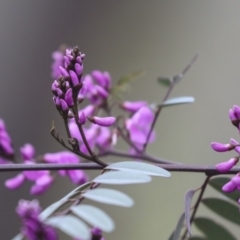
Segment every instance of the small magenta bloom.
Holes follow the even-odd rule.
[[[229,182],[225,184],[222,188],[223,191],[226,192],[232,192],[236,190],[237,189],[237,185],[232,181],[229,181]]]
[[[18,174],[16,177],[9,179],[6,181],[5,182],[5,186],[8,188],[13,190],[18,188],[24,183],[25,179],[24,175],[22,174]]]
[[[132,102],[128,101],[126,101],[121,104],[120,105],[121,108],[128,111],[133,113],[139,110],[140,108],[148,105],[147,102],[143,101],[136,101]]]
[[[53,62],[51,67],[52,69],[52,74],[51,74],[53,79],[57,79],[60,75],[61,74],[59,68],[59,66],[63,66],[64,64],[64,56],[63,52],[59,51],[55,51],[52,55]]]
[[[51,163],[57,163],[64,164],[64,163],[68,164],[75,163],[79,163],[80,161],[80,160],[77,155],[74,154],[70,152],[64,151],[62,152],[52,153],[48,153],[43,156],[44,161]],[[80,170],[61,170],[59,171],[58,171],[61,176],[68,176],[73,183],[76,184],[82,184],[86,182],[88,178],[84,171]]]
[[[239,157],[235,157],[237,158],[232,158],[229,160],[225,162],[220,163],[216,165],[216,169],[220,172],[228,172],[232,167],[236,165],[239,160]]]
[[[50,174],[50,171],[44,170],[40,170],[42,171],[24,171],[16,176],[12,178],[5,181],[5,186],[8,188],[13,190],[18,188],[23,185],[23,184],[26,180],[34,182],[34,184],[29,192],[34,195],[37,194],[41,194],[45,192],[51,185],[54,179],[53,178]],[[35,151],[34,147],[30,144],[25,144],[24,146],[20,148],[20,150],[24,164],[36,164],[34,159],[35,155]]]
[[[239,144],[236,140],[231,138],[230,140],[230,144],[236,147],[234,149],[239,155],[240,153],[240,148]]]
[[[89,121],[91,121],[91,122],[100,126],[107,127],[111,126],[115,123],[116,119],[115,117],[100,117],[95,116],[91,117],[88,117]]]
[[[12,146],[12,142],[10,136],[7,131],[4,121],[0,118],[0,156],[5,157],[12,157],[14,153],[14,150]]]
[[[146,143],[149,132],[154,118],[154,114],[150,109],[149,107],[142,107],[129,119],[126,120],[126,129],[128,130],[130,137],[131,141],[136,144],[140,146]],[[149,140],[151,143],[154,139],[154,133],[152,133]]]
[[[111,81],[111,77],[109,73],[107,72],[103,72],[96,70],[92,72],[92,76],[97,83],[105,89],[108,90],[110,89]]]
[[[17,214],[18,214],[22,221],[23,227],[22,225],[21,232],[24,236],[26,238],[29,240],[38,240],[41,235],[41,239],[48,240],[58,240],[58,237],[56,231],[51,227],[40,221],[39,216],[41,209],[37,200],[29,201],[24,200],[20,200],[18,205],[16,209]]]
[[[234,145],[230,144],[224,144],[216,142],[212,142],[211,145],[212,149],[218,152],[224,152],[233,150],[235,147]]]

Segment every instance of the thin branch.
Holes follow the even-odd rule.
[[[191,67],[197,59],[198,57],[198,55],[195,55],[193,59],[190,62],[184,69],[181,73],[176,76],[176,78],[175,82],[173,78],[171,78],[171,83],[170,87],[169,87],[167,92],[162,101],[162,103],[166,101],[168,98],[170,94],[175,86],[183,77]],[[146,149],[150,139],[150,137],[155,126],[162,109],[162,105],[161,107],[160,105],[155,113],[154,119],[151,126],[150,130],[149,130],[145,144],[144,144],[142,152],[145,152]]]
[[[201,201],[206,188],[209,181],[212,176],[212,175],[209,174],[209,176],[208,174],[201,188],[201,191],[195,204],[193,209],[194,209],[191,216],[190,221],[190,225],[193,222],[198,209],[199,205]],[[182,240],[184,240],[186,237],[188,231],[186,228],[181,239]]]
[[[97,170],[105,168],[95,163],[89,163],[67,164],[44,164],[40,163],[38,164],[4,164],[0,165],[0,172],[21,171],[28,171],[49,170],[74,170],[78,169],[85,170]],[[180,164],[176,165],[172,164],[173,165],[167,164],[156,164],[154,165],[165,169],[172,172],[189,172],[204,173],[211,176],[216,175],[224,175],[222,174],[224,173],[220,173],[215,169],[215,166],[200,166],[196,165]],[[236,174],[240,172],[240,167],[235,167],[226,173],[223,174],[226,174]],[[108,165],[112,163],[107,163]]]
[[[99,159],[97,157],[93,151],[91,149],[86,138],[84,131],[81,124],[80,125],[79,120],[78,111],[77,102],[75,101],[73,108],[73,115],[74,113],[75,122],[78,128],[82,138],[83,142],[85,145],[88,151],[91,156],[91,161],[92,161],[102,166],[107,166],[107,164],[103,162]]]
[[[91,161],[92,161],[92,157],[89,156],[79,151],[77,151],[67,146],[65,142],[64,143],[63,139],[58,136],[58,132],[56,136],[56,130],[57,129],[53,128],[50,133],[51,133],[51,134],[55,140],[63,146],[63,147],[79,156]]]
[[[121,157],[132,159],[139,159],[154,163],[165,164],[180,164],[182,163],[167,160],[160,158],[153,157],[146,154],[131,154],[125,153],[127,152],[112,150],[111,150],[98,154],[98,157],[112,156],[116,156]]]

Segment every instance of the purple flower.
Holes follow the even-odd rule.
[[[4,121],[0,118],[0,156],[8,158],[11,158],[14,154],[14,150],[12,146],[12,142],[10,136],[7,131]]]
[[[28,201],[24,200],[20,200],[16,210],[17,213],[22,220],[23,225],[21,229],[21,233],[29,240],[39,240],[39,236],[41,236],[41,239],[48,240],[57,240],[58,238],[56,231],[51,227],[40,221],[39,216],[41,209],[37,200]]]
[[[64,64],[64,56],[63,52],[59,51],[55,51],[52,55],[53,61],[51,68],[52,68],[52,73],[51,75],[53,79],[57,79],[60,75],[60,73],[59,66],[63,66]]]
[[[216,169],[220,172],[228,172],[232,167],[236,165],[239,160],[239,156],[238,158],[236,157],[237,158],[232,158],[229,160],[225,162],[220,163],[216,165]]]
[[[232,181],[229,181],[229,182],[225,184],[222,188],[223,191],[226,192],[232,192],[236,190],[237,189],[237,185]]]
[[[147,102],[143,101],[136,101],[134,102],[127,101],[123,102],[120,106],[121,108],[130,112],[134,113],[140,109],[140,108],[148,105]]]
[[[50,171],[46,170],[42,170],[40,171],[24,171],[16,176],[12,178],[5,181],[5,186],[10,189],[16,189],[20,187],[26,180],[34,182],[34,184],[31,189],[30,192],[31,194],[35,195],[44,193],[51,185],[54,179],[53,178],[50,174]],[[34,160],[35,151],[34,147],[30,144],[25,144],[24,146],[20,148],[20,151],[25,165],[26,164],[36,164]]]
[[[52,153],[48,153],[43,156],[44,161],[51,163],[68,164],[74,163],[78,163],[80,162],[79,157],[74,154],[70,152],[64,151],[62,152]],[[80,170],[61,170],[59,171],[58,171],[61,176],[68,176],[73,183],[76,184],[82,184],[86,182],[88,178],[84,171]]]
[[[216,142],[212,142],[211,145],[212,149],[218,152],[224,152],[233,150],[235,147],[234,145],[230,144],[224,144]]]
[[[92,72],[92,75],[87,74],[89,75],[84,76],[83,81],[84,86],[86,90],[85,91],[85,96],[89,99],[92,104],[96,105],[100,105],[104,103],[109,94],[110,87],[111,83],[111,78],[108,72],[101,72],[96,70]],[[95,84],[94,82],[95,79]]]
[[[107,72],[103,72],[96,70],[92,72],[92,76],[97,83],[105,89],[108,90],[110,89],[111,81],[111,77],[109,73]]]
[[[129,119],[126,120],[126,128],[128,131],[130,136],[130,140],[136,145],[141,146],[146,143],[149,132],[151,127],[152,121],[153,123],[154,116],[153,112],[147,107],[142,107]],[[155,138],[155,136],[153,132],[150,137],[149,142],[152,142]]]
[[[116,119],[115,117],[98,117],[94,116],[92,117],[88,117],[89,121],[91,121],[91,122],[100,126],[107,127],[111,126],[115,123]]]

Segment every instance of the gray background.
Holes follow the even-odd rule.
[[[158,75],[168,76],[180,72],[195,54],[199,52],[200,58],[181,83],[173,92],[171,96],[191,95],[196,98],[196,104],[170,108],[163,111],[157,129],[158,140],[149,147],[149,151],[154,155],[172,160],[195,164],[206,164],[213,165],[228,158],[232,154],[218,155],[209,148],[211,141],[227,142],[231,136],[238,138],[238,133],[231,125],[228,119],[228,109],[234,104],[240,104],[240,28],[240,1],[205,0],[200,1],[184,0],[164,1],[124,0],[120,1],[64,0],[41,1],[33,0],[0,0],[0,115],[6,122],[16,147],[30,141],[37,149],[38,154],[63,149],[48,135],[53,118],[58,128],[63,126],[52,102],[50,68],[51,60],[50,55],[62,42],[72,46],[78,45],[82,51],[86,53],[85,73],[95,69],[108,70],[115,81],[122,75],[140,69],[146,70],[146,75],[134,84],[131,92],[125,95],[132,100],[145,99],[151,102],[157,102],[162,99],[165,89],[160,87],[155,83]],[[121,240],[126,239],[137,240],[141,239],[164,240],[169,236],[183,210],[183,197],[186,189],[198,187],[205,177],[200,174],[174,173],[172,179],[155,179],[152,183],[145,185],[128,186],[122,189],[136,200],[136,204],[131,210],[114,207],[104,208],[116,221],[117,229],[110,235],[106,235],[107,239]],[[14,211],[19,199],[33,199],[28,193],[30,184],[25,185],[21,190],[9,191],[0,184],[0,239],[10,239],[19,230],[20,224]],[[65,194],[73,188],[67,179],[61,179],[59,184],[55,184],[48,193],[39,199],[44,207]],[[1,173],[0,178],[1,182],[14,174]],[[198,215],[210,214],[206,208],[200,207]],[[208,189],[206,195],[211,196],[216,193]],[[238,232],[238,227],[232,227],[232,231]]]

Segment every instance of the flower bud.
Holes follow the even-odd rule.
[[[66,69],[61,66],[59,66],[59,69],[62,75],[63,76],[68,78],[69,76],[69,74]]]
[[[68,106],[71,107],[74,105],[72,93],[72,89],[70,88],[69,88],[66,93],[65,96],[65,100]]]
[[[130,112],[134,112],[133,113],[137,111],[142,107],[147,106],[147,102],[143,101],[136,101],[134,102],[127,101],[123,102],[120,106],[121,108]]]
[[[88,117],[89,121],[90,121],[95,124],[100,125],[98,126],[108,127],[114,124],[116,120],[116,118],[114,117],[99,117],[93,116],[95,117]]]
[[[240,187],[240,173],[238,173],[238,174],[234,176],[234,177],[230,180],[238,186],[236,187]]]
[[[234,182],[230,181],[229,182],[225,184],[222,188],[223,191],[226,192],[232,192],[236,190],[237,188],[236,184]]]
[[[86,120],[86,115],[85,117],[84,111],[82,111],[79,117],[79,122],[81,125],[85,124]]]
[[[23,174],[18,174],[16,177],[9,179],[5,181],[5,186],[10,189],[16,189],[20,187],[24,182],[25,179]]]
[[[220,172],[228,172],[232,167],[236,165],[239,160],[239,158],[235,157],[237,158],[232,158],[229,160],[225,162],[220,163],[216,165],[216,169]]]
[[[237,119],[240,119],[240,107],[236,105],[233,106],[234,115],[235,115]]]
[[[60,99],[61,109],[63,113],[64,114],[68,114],[69,108],[66,102],[62,99]]]
[[[70,71],[71,81],[73,86],[79,86],[80,85],[78,77],[74,71],[70,70],[69,73]]]
[[[82,63],[81,65],[78,63],[76,63],[75,66],[75,70],[78,76],[82,75],[83,71],[83,67]]]
[[[212,149],[218,152],[224,152],[232,150],[236,147],[235,146],[231,144],[225,144],[214,142],[212,142],[211,145]]]

